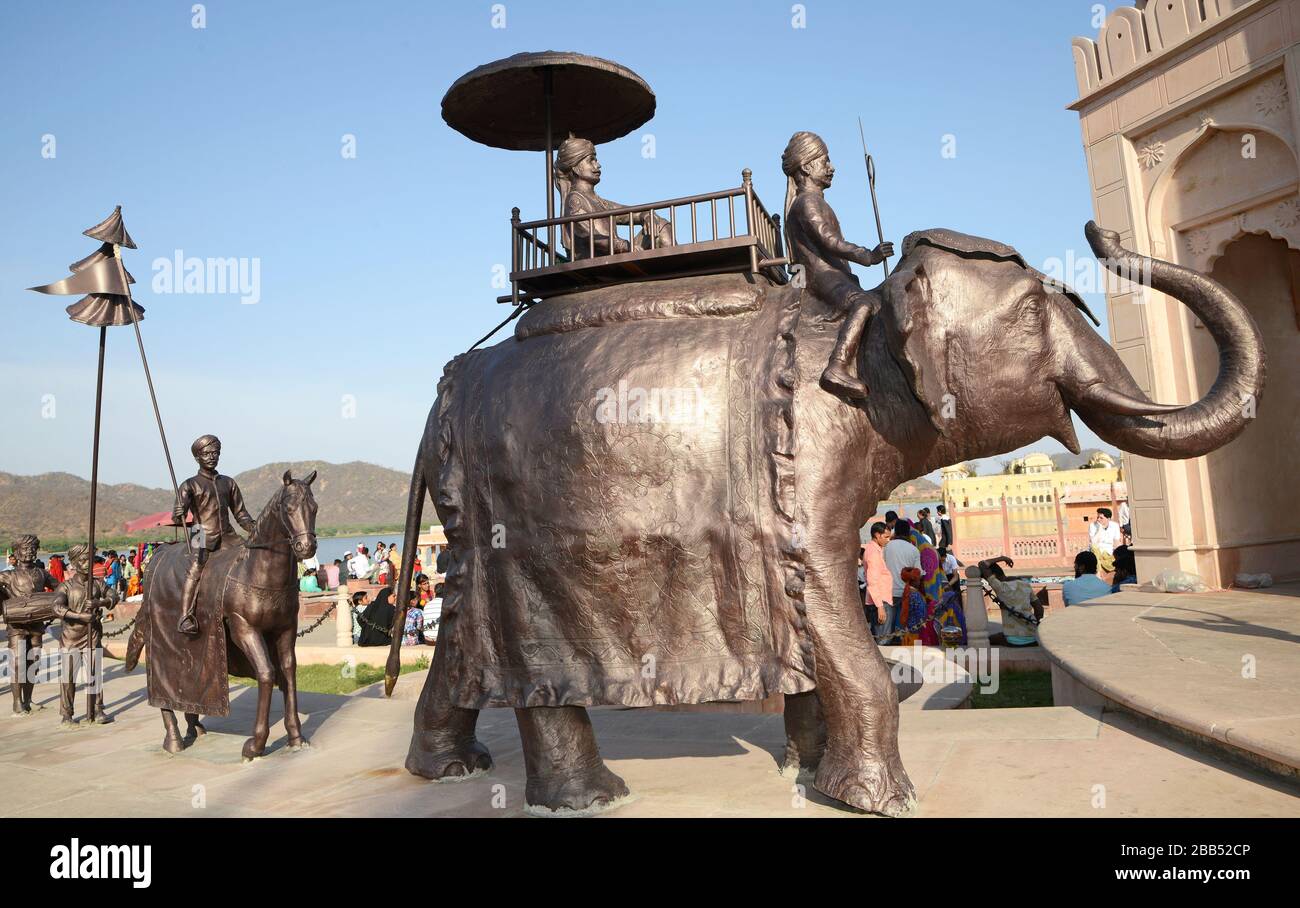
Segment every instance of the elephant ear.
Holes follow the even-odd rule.
[[[951,399],[946,331],[931,307],[932,298],[929,275],[921,261],[905,262],[885,281],[883,314],[890,348],[910,384],[914,394],[924,407],[935,430],[942,433],[945,420],[945,407]]]

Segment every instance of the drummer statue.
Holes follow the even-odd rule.
[[[102,641],[102,626],[100,610],[111,606],[116,598],[101,578],[90,579],[89,600],[87,594],[92,568],[89,547],[78,543],[67,552],[71,573],[55,590],[54,612],[62,621],[60,644],[62,664],[60,707],[63,727],[75,726],[74,715],[75,688],[79,663],[86,665],[87,700],[86,723],[107,724],[113,721],[103,710],[101,645]]]
[[[4,605],[10,661],[9,667],[13,700],[13,716],[20,717],[30,715],[35,669],[39,662],[44,633],[51,616],[37,617],[37,613],[25,613],[20,617],[17,612],[18,607],[25,607],[29,598],[53,589],[58,583],[37,559],[40,544],[37,536],[26,534],[17,539],[13,547],[17,564],[12,570],[0,573],[0,600]]]
[[[792,136],[782,156],[782,169],[788,179],[785,225],[791,262],[804,268],[808,287],[828,306],[844,318],[829,363],[820,378],[823,384],[852,398],[864,398],[869,390],[858,374],[857,361],[858,347],[871,317],[880,306],[877,298],[865,292],[849,268],[850,261],[866,266],[877,265],[893,254],[893,243],[883,242],[871,250],[844,240],[837,217],[825,199],[824,192],[831,184],[834,172],[825,143],[815,133],[800,131]]]
[[[216,473],[222,445],[216,436],[207,433],[194,441],[190,449],[200,468],[198,473],[180,484],[173,511],[173,524],[184,527],[186,511],[193,513],[194,523],[189,532],[189,563],[182,595],[182,613],[177,629],[186,636],[197,637],[200,629],[194,611],[203,570],[210,555],[225,545],[239,544],[241,540],[233,531],[229,518],[231,514],[243,529],[251,535],[257,526],[245,507],[240,489],[234,479]]]
[[[626,207],[597,195],[594,188],[601,180],[601,169],[593,142],[571,135],[559,145],[554,166],[556,184],[562,203],[564,216],[590,214]],[[630,252],[634,243],[615,235],[611,238],[609,219],[594,218],[566,224],[562,229],[563,242],[574,260]],[[641,228],[634,241],[638,248],[652,249],[652,232],[654,249],[675,245],[670,222],[648,210],[635,216]],[[619,218],[621,223],[626,223],[626,218]]]

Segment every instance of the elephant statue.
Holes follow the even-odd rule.
[[[459,778],[491,768],[491,756],[474,734],[480,708],[515,708],[526,765],[526,802],[531,812],[595,812],[629,793],[602,761],[586,708],[604,704],[634,707],[785,696],[786,769],[811,771],[817,790],[859,810],[894,816],[911,813],[916,795],[898,753],[898,693],[867,626],[855,579],[860,526],[898,483],[955,462],[998,455],[1050,435],[1077,453],[1071,409],[1109,443],[1147,457],[1188,459],[1229,443],[1245,426],[1244,398],[1262,394],[1266,367],[1259,330],[1238,300],[1205,275],[1123,250],[1117,235],[1089,223],[1085,232],[1095,255],[1116,273],[1149,275],[1149,284],[1187,305],[1217,339],[1221,361],[1219,377],[1204,399],[1184,407],[1146,400],[1116,354],[1083,318],[1088,308],[1074,292],[1046,279],[1009,246],[943,229],[909,234],[894,273],[870,292],[880,301],[857,358],[870,395],[851,401],[819,385],[841,318],[808,290],[750,275],[716,274],[599,287],[541,301],[522,315],[510,340],[456,357],[445,369],[414,463],[398,589],[408,589],[425,495],[431,495],[450,544],[439,642],[417,707],[406,769],[429,780]]]

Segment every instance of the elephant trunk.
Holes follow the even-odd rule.
[[[1241,433],[1256,408],[1265,383],[1266,359],[1261,334],[1252,316],[1236,298],[1217,282],[1193,270],[1133,253],[1121,247],[1117,233],[1103,230],[1091,220],[1084,229],[1092,251],[1107,268],[1122,276],[1149,275],[1149,286],[1182,302],[1203,322],[1218,346],[1220,360],[1217,378],[1203,399],[1186,406],[1153,404],[1143,396],[1110,346],[1080,322],[1075,331],[1075,355],[1063,371],[1059,384],[1067,402],[1100,437],[1128,452],[1161,459],[1182,459],[1204,455],[1226,444]]]

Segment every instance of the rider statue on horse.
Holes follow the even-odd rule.
[[[237,544],[241,541],[234,532],[229,518],[230,514],[250,536],[255,530],[255,523],[245,507],[240,489],[233,478],[221,475],[216,471],[222,447],[216,435],[206,434],[192,442],[191,451],[200,468],[198,473],[184,481],[179,487],[173,510],[173,524],[184,527],[186,511],[193,513],[194,521],[189,531],[189,564],[182,596],[182,611],[178,627],[181,633],[194,637],[200,632],[195,612],[195,604],[203,571],[210,555],[224,545]]]

